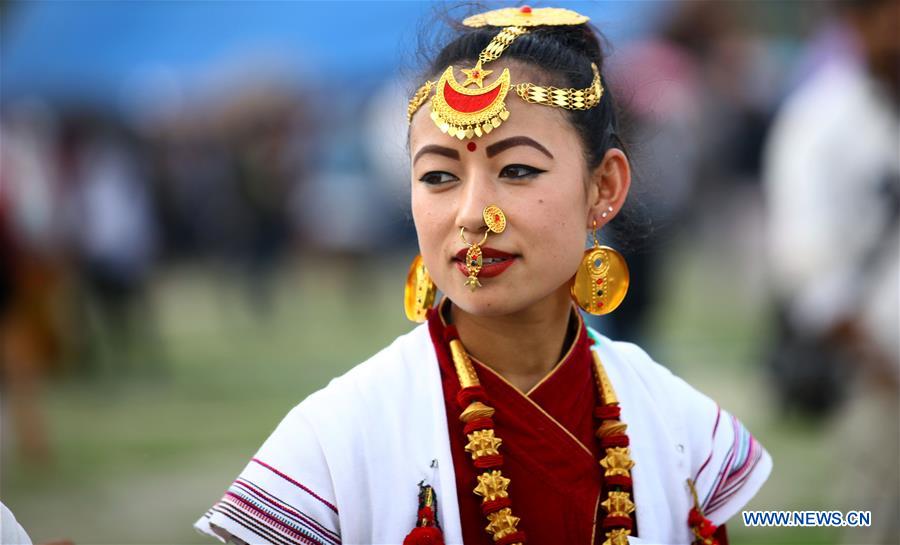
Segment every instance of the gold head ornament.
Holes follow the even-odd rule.
[[[592,108],[599,104],[603,91],[599,70],[592,62],[593,81],[589,87],[579,89],[537,85],[527,82],[513,83],[509,68],[504,68],[491,83],[485,83],[485,79],[496,71],[483,67],[497,59],[519,37],[540,26],[579,25],[587,22],[588,18],[571,10],[558,8],[534,8],[524,6],[517,8],[503,8],[472,16],[464,20],[463,24],[472,27],[502,27],[479,55],[474,67],[460,69],[466,78],[461,84],[456,80],[454,65],[448,66],[437,81],[426,81],[410,99],[407,112],[409,121],[425,102],[431,99],[431,119],[441,131],[460,140],[480,137],[500,127],[510,116],[505,101],[511,88],[524,102],[574,110],[583,110]]]
[[[568,9],[558,8],[533,8],[529,6],[502,8],[471,16],[464,20],[463,24],[470,27],[476,27],[493,26],[497,27],[516,26],[527,27],[540,26],[577,25],[586,23],[590,18]]]

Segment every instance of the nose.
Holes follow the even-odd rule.
[[[483,210],[495,199],[491,180],[474,175],[470,178],[463,188],[458,205],[456,221],[458,227],[465,228],[465,232],[474,236],[481,236],[487,229],[483,216]]]

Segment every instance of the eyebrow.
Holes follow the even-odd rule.
[[[526,136],[515,136],[497,142],[486,147],[485,151],[488,158],[492,157],[510,148],[521,145],[533,147],[548,157],[554,159],[553,155],[542,145],[536,141]]]
[[[426,145],[416,153],[413,159],[413,164],[415,164],[418,159],[425,154],[431,153],[447,157],[452,159],[459,160],[460,156],[458,151],[454,149],[436,145]]]

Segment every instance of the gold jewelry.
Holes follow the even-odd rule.
[[[593,225],[593,247],[586,250],[571,287],[571,295],[578,306],[593,315],[603,315],[611,312],[620,305],[628,289],[630,277],[627,265],[623,256],[613,248],[599,245],[596,234],[596,220]]]
[[[474,68],[470,69],[464,69],[460,70],[468,77],[462,84],[463,87],[467,86],[471,83],[475,83],[479,88],[483,88],[483,79],[487,76],[494,72],[493,71],[482,68],[482,61],[479,59]]]
[[[576,89],[572,88],[562,89],[550,86],[546,87],[538,86],[531,83],[522,83],[515,86],[516,93],[526,102],[547,105],[572,110],[582,110],[591,109],[599,103],[603,93],[600,76],[597,66],[591,63],[594,78],[590,87],[583,89]]]
[[[480,246],[483,245],[491,231],[489,230],[485,231],[483,238],[480,242],[473,244],[467,241],[464,234],[465,227],[461,227],[459,236],[464,243],[469,246],[464,263],[467,269],[469,275],[464,285],[469,287],[472,292],[478,287],[482,287],[482,284],[478,281],[477,276],[481,271],[483,264],[483,256]]]
[[[499,77],[491,84],[484,88],[470,89],[459,84],[455,78],[452,64],[443,73],[436,86],[436,91],[432,101],[431,118],[441,131],[459,139],[472,138],[487,133],[500,126],[510,115],[504,101],[510,87],[510,74],[508,69],[504,69]]]
[[[513,515],[513,502],[509,491],[510,479],[503,474],[504,457],[501,451],[503,440],[497,436],[493,419],[494,411],[463,345],[455,334],[449,341],[451,355],[460,385],[456,398],[461,407],[465,407],[459,418],[464,424],[463,431],[468,441],[464,450],[471,455],[476,472],[477,485],[472,492],[481,498],[481,508],[489,523],[485,530],[497,541],[504,539],[509,543],[521,545],[528,541],[525,532],[518,529],[519,518]],[[632,525],[632,515],[636,508],[631,495],[632,482],[631,471],[635,464],[631,458],[629,448],[622,446],[629,444],[625,423],[621,423],[619,404],[612,386],[597,353],[592,351],[596,381],[600,396],[600,404],[594,410],[594,417],[602,421],[596,435],[605,454],[599,461],[602,471],[601,495],[605,494],[605,499],[599,503],[606,513],[602,522],[606,537],[603,545],[627,545]],[[609,429],[616,429],[615,433],[599,433]]]
[[[416,255],[411,264],[406,281],[404,293],[404,309],[407,318],[414,322],[421,323],[425,321],[427,310],[432,307],[435,299],[436,287],[422,260],[421,255]]]
[[[469,248],[466,254],[465,265],[469,274],[465,284],[473,291],[478,287],[482,286],[477,277],[481,270],[483,265],[483,256],[481,248],[490,233],[500,234],[504,231],[507,225],[507,220],[505,214],[499,206],[495,205],[488,205],[483,209],[482,214],[483,219],[488,228],[485,232],[481,241],[475,244],[470,243],[466,240],[464,232],[466,227],[461,227],[459,237]]]
[[[603,91],[599,71],[595,63],[591,65],[594,77],[590,86],[582,89],[541,86],[526,82],[512,85],[509,70],[505,68],[494,82],[485,86],[484,78],[495,71],[485,69],[484,65],[496,60],[520,36],[529,32],[529,27],[556,25],[578,25],[587,22],[588,18],[571,10],[556,8],[531,8],[524,6],[520,8],[505,8],[470,17],[463,22],[470,27],[493,26],[503,27],[479,55],[474,67],[461,69],[466,78],[461,85],[456,79],[453,65],[447,67],[437,82],[426,81],[410,99],[407,112],[409,120],[435,90],[431,100],[431,118],[441,131],[460,140],[480,137],[499,127],[510,115],[505,103],[511,85],[525,102],[573,110],[587,110],[599,104]]]
[[[418,109],[427,99],[435,85],[435,83],[431,81],[426,81],[416,92],[411,99],[408,106],[408,123],[414,114]]]
[[[520,26],[513,25],[502,29],[489,43],[479,55],[479,62],[487,63],[496,60],[513,42],[517,38],[522,35],[528,33],[527,29]]]
[[[501,234],[505,229],[507,225],[507,220],[505,215],[498,205],[489,205],[483,209],[483,218],[490,232],[497,234]]]
[[[463,21],[464,25],[471,27],[495,26],[499,27],[514,26],[521,26],[526,27],[533,26],[576,25],[586,23],[589,18],[574,11],[561,8],[533,8],[526,6],[520,7],[502,8],[471,16]]]

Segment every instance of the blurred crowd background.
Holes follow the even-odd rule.
[[[422,2],[34,2],[0,3],[0,393],[2,400],[0,498],[39,544],[65,537],[77,543],[203,543],[189,526],[220,494],[290,407],[413,326],[402,318],[402,285],[417,243],[409,212],[405,104],[419,77],[418,53],[442,35],[441,17],[461,17],[476,7]],[[743,419],[774,457],[775,472],[748,508],[777,510],[854,509],[873,511],[870,528],[745,528],[738,518],[727,524],[734,543],[900,543],[900,324],[900,225],[900,4],[897,0],[745,1],[674,1],[556,3],[587,14],[613,45],[605,82],[614,91],[627,122],[629,152],[637,175],[630,240],[617,239],[632,269],[632,289],[621,310],[596,325],[612,337],[639,342],[656,358]]]

